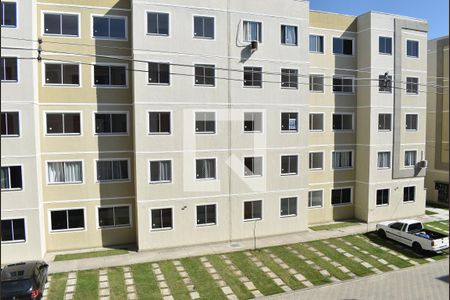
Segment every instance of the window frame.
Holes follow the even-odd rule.
[[[418,96],[420,92],[419,89],[420,85],[419,81],[419,77],[410,76],[406,76],[405,81],[405,91],[406,95],[411,96]],[[417,83],[412,83],[407,81],[410,79],[416,79],[417,81]],[[414,85],[411,87],[413,88],[408,91],[408,87],[410,85]],[[414,91],[414,88],[416,88],[416,91]]]
[[[128,136],[129,134],[129,111],[94,111],[93,113],[92,111],[93,119],[93,135],[96,136],[106,136],[104,137],[113,136]],[[110,115],[110,122],[111,132],[109,133],[102,132],[100,133],[96,132],[96,115]],[[112,115],[125,115],[126,119],[126,132],[112,132],[112,123],[113,125]]]
[[[257,88],[262,89],[263,87],[263,80],[264,82],[263,75],[263,67],[255,66],[243,66],[242,79],[242,87],[245,88]],[[251,85],[246,85],[245,74],[247,72],[251,72],[252,76]],[[254,76],[255,73],[260,73],[261,78],[260,83],[260,85],[254,85],[255,81]],[[256,68],[260,69],[260,71],[255,71],[255,67]],[[245,70],[248,69],[251,68],[251,70]]]
[[[147,61],[147,83],[148,85],[161,86],[171,86],[172,82],[171,73],[171,63],[167,61],[161,62],[163,61]],[[168,67],[168,83],[162,82],[150,82],[150,63],[159,65],[158,66],[158,76],[161,77],[160,74],[160,65],[167,65]],[[160,77],[159,80],[157,81],[160,81]]]
[[[416,201],[416,192],[417,190],[416,185],[407,185],[409,186],[404,186],[403,189],[403,196],[402,203],[406,204],[411,203],[415,203]],[[414,190],[414,199],[412,200],[405,201],[405,189],[408,188],[413,188]],[[409,193],[408,191],[408,195],[410,195]]]
[[[193,77],[193,83],[194,87],[204,87],[213,88],[217,87],[217,83],[216,66],[215,64],[205,63],[193,63],[193,72],[194,70]],[[196,69],[198,68],[203,68],[203,74],[205,74],[199,78],[203,79],[206,82],[207,78],[206,74],[205,69],[212,69],[214,73],[213,82],[212,84],[206,83],[199,83],[197,81]]]
[[[243,120],[242,128],[242,132],[245,134],[263,133],[264,131],[264,113],[261,111],[243,111],[243,115],[242,122]],[[251,113],[252,115],[253,129],[255,128],[254,123],[255,125],[255,117],[254,119],[255,114],[260,114],[261,118],[261,130],[245,130],[245,121],[246,123],[245,114],[247,113]]]
[[[43,78],[42,79],[42,86],[46,87],[73,88],[78,88],[82,87],[82,81],[81,68],[80,64],[75,62],[73,63],[69,63],[54,61],[43,61],[42,74]],[[77,65],[78,69],[78,79],[79,83],[78,84],[70,83],[64,83],[64,65]],[[60,67],[61,83],[47,83],[46,76],[47,72],[47,65],[60,65]]]
[[[290,196],[285,196],[278,198],[280,199],[279,202],[279,216],[280,218],[284,218],[297,217],[298,215],[298,203],[299,205],[298,197],[297,195],[294,195]],[[286,199],[295,199],[295,213],[290,213],[290,206],[288,201],[288,214],[282,214],[282,210],[281,212],[282,206],[282,201]]]
[[[324,132],[325,130],[325,113],[323,112],[309,112],[309,131],[312,132]],[[322,115],[322,129],[311,129],[311,117],[314,115]]]
[[[335,150],[331,151],[331,170],[335,171],[346,170],[350,170],[354,169],[355,158],[354,155],[354,150],[352,149],[343,149],[339,150]],[[335,167],[333,164],[333,158],[335,153],[343,153],[345,152],[350,152],[351,154],[351,166],[347,167]]]
[[[392,163],[392,158],[391,151],[389,150],[380,150],[382,151],[377,151],[377,170],[386,170],[391,169]],[[388,153],[389,157],[389,166],[387,167],[380,167],[379,164],[379,154],[381,153]]]
[[[219,175],[218,168],[218,161],[217,157],[195,157],[194,160],[194,177],[195,181],[213,181],[218,179],[218,173]],[[200,160],[214,160],[214,177],[202,178],[198,178],[197,175],[197,161],[199,161]]]
[[[0,17],[3,19],[3,23],[5,19],[4,16],[5,15],[4,13],[5,11],[3,3],[14,3],[15,5],[15,21],[16,19],[15,25],[9,25],[1,24],[1,28],[8,28],[15,29],[19,28],[19,8],[18,1],[2,1],[2,5],[3,15]]]
[[[280,114],[280,133],[298,133],[300,130],[299,125],[300,125],[299,121],[300,117],[300,113],[297,111],[281,111]],[[293,114],[297,115],[296,116],[296,128],[294,129],[289,129],[289,123],[288,125],[288,129],[283,129],[283,114],[288,114],[288,120],[290,120],[290,116]]]
[[[83,118],[82,111],[44,111],[44,136],[48,137],[52,137],[77,136],[83,136]],[[64,133],[65,129],[64,122],[64,115],[66,114],[79,114],[80,124],[80,133]],[[47,114],[59,114],[63,115],[62,118],[62,124],[63,132],[61,133],[48,133],[47,130]]]
[[[81,13],[79,12],[57,11],[43,10],[41,12],[41,35],[44,36],[60,38],[81,38]],[[62,15],[70,15],[77,16],[77,20],[78,26],[77,31],[77,35],[73,35],[63,34],[62,31]],[[60,16],[60,29],[61,33],[59,34],[46,33],[45,30],[45,14],[61,15]]]
[[[11,227],[12,231],[11,234],[13,238],[12,240],[3,240],[3,238],[2,237],[1,242],[2,246],[4,243],[5,245],[10,244],[19,244],[19,243],[23,244],[27,244],[28,241],[27,236],[28,238],[27,229],[27,221],[25,216],[16,216],[14,217],[10,217],[12,218],[7,217],[3,219],[0,220],[3,221],[11,221]],[[15,220],[23,220],[24,230],[24,235],[25,239],[14,239],[14,226],[13,221]],[[5,251],[5,250],[6,249],[2,250]]]
[[[85,169],[84,160],[82,159],[72,159],[70,160],[45,160],[46,181],[46,182],[48,186],[59,185],[68,185],[85,184]],[[64,170],[65,168],[65,163],[69,163],[70,162],[80,162],[81,164],[81,181],[65,182],[67,181],[59,182],[50,182],[49,179],[49,163],[63,163],[64,165]]]
[[[194,39],[205,40],[213,41],[216,40],[216,16],[212,15],[193,15],[192,18],[192,36]],[[202,18],[203,20],[203,33],[204,31],[204,27],[205,27],[204,23],[204,19],[207,18],[211,18],[213,21],[213,37],[207,37],[203,35],[204,36],[195,35],[195,20],[196,16],[198,18]]]
[[[148,128],[147,133],[149,136],[169,136],[173,135],[173,110],[148,110],[146,111],[147,119],[147,124]],[[159,132],[161,131],[155,132],[151,132],[150,129],[150,123],[151,119],[150,117],[150,113],[169,113],[169,123],[170,129],[169,127],[169,132]]]
[[[18,127],[18,134],[9,134],[6,132],[6,134],[2,134],[1,137],[2,138],[21,138],[22,128],[21,116],[22,112],[21,110],[14,110],[16,111],[8,110],[3,110],[5,111],[1,111],[2,116],[4,113],[5,117],[5,126],[6,124],[5,131],[9,131],[8,130],[8,114],[15,113],[17,113],[17,118],[18,124],[17,129]]]
[[[389,36],[378,35],[378,53],[379,55],[383,55],[392,56],[393,48],[394,44],[393,43],[393,37]],[[380,52],[381,39],[390,39],[391,43],[391,49],[390,53],[388,52]]]
[[[334,74],[332,77],[332,81],[335,79],[342,79],[340,80],[351,79],[352,81],[352,91],[350,92],[344,92],[343,90],[345,85],[344,84],[338,85],[337,86],[341,87],[342,90],[340,91],[335,91],[334,88],[335,87],[334,82],[332,82],[332,86],[332,90],[334,94],[343,95],[355,95],[356,91],[355,90],[355,76],[351,75],[346,75]]]
[[[378,131],[381,132],[388,132],[392,131],[392,113],[388,112],[381,112],[383,113],[378,113],[378,119],[377,123]],[[385,123],[386,118],[385,116],[388,115],[390,116],[389,129],[380,129],[380,116],[383,115],[383,123]]]
[[[380,83],[383,79],[384,82],[384,74],[379,74],[378,81],[378,92],[384,94],[392,94],[392,91],[394,87],[393,84],[393,79],[392,75],[388,75],[387,78],[387,85],[385,86],[380,85]]]
[[[160,37],[170,37],[171,35],[171,27],[172,29],[171,22],[171,12],[167,11],[158,11],[150,10],[146,10],[144,11],[145,17],[144,31],[147,36]],[[167,23],[168,27],[167,34],[155,33],[149,33],[148,30],[148,23],[149,25],[148,14],[150,13],[160,14],[164,14],[168,15],[168,21]],[[159,25],[158,28],[159,30]]]
[[[323,171],[324,169],[325,162],[325,158],[324,151],[310,151],[308,157],[308,170],[311,171]],[[322,154],[322,166],[319,168],[311,168],[311,154],[316,154],[318,153]]]
[[[151,184],[169,184],[174,182],[173,163],[173,158],[163,158],[159,159],[151,159],[147,160],[148,176],[148,183]],[[170,180],[164,180],[152,181],[151,178],[151,163],[154,162],[163,162],[166,161],[170,161]]]
[[[210,203],[204,203],[196,204],[195,207],[195,223],[196,227],[203,227],[214,226],[218,225],[218,203],[216,202],[212,202]],[[198,221],[198,207],[203,206],[212,206],[210,205],[214,205],[215,211],[215,222],[203,223],[199,224]]]
[[[355,122],[354,113],[352,112],[338,112],[334,111],[336,112],[332,112],[332,131],[335,132],[340,133],[344,133],[353,132],[355,129]],[[335,129],[334,126],[334,115],[342,115],[340,116],[347,115],[351,115],[352,119],[352,128],[350,129]],[[341,126],[344,127],[344,121],[342,117],[341,122]]]
[[[0,59],[2,60],[7,59],[15,59],[16,64],[16,77],[18,77],[14,80],[8,79],[1,80],[1,83],[4,84],[19,84],[20,82],[20,71],[19,73],[20,67],[20,56],[12,56],[6,55],[8,56],[2,56]],[[6,78],[6,60],[5,60],[3,64],[3,66],[4,68],[0,70],[3,74],[4,78]]]
[[[103,40],[124,41],[128,41],[128,16],[124,15],[117,15],[103,14],[105,15],[99,14],[92,14],[90,15],[91,25],[91,39],[96,40]],[[95,36],[94,31],[94,18],[97,18],[107,18],[108,20],[108,31],[109,35],[108,37],[102,36]],[[111,19],[123,19],[124,21],[125,26],[124,31],[124,36],[123,38],[111,37]]]
[[[194,134],[203,135],[216,135],[217,133],[217,111],[207,110],[195,110],[194,113],[194,131],[193,129]],[[197,113],[213,113],[214,115],[214,131],[197,131]]]
[[[309,53],[317,54],[321,54],[324,55],[325,53],[325,46],[326,42],[325,35],[321,34],[313,33],[309,33],[308,38],[308,49]],[[316,51],[311,51],[310,44],[310,36],[320,37],[322,38],[322,42],[323,46],[322,52]],[[316,47],[317,45],[317,38],[316,40]]]
[[[409,169],[413,169],[415,168],[418,161],[417,157],[418,151],[417,149],[405,149],[403,152],[403,168]],[[409,152],[414,152],[415,154],[415,163],[412,165],[407,165],[405,164],[406,160],[406,153]]]
[[[86,221],[86,207],[71,207],[69,208],[62,208],[48,209],[48,229],[50,234],[58,233],[62,233],[77,232],[87,231],[88,227],[88,225]],[[66,211],[67,228],[68,226],[69,228],[69,220],[68,211],[70,211],[71,210],[82,210],[83,212],[83,221],[84,227],[71,228],[63,229],[52,229],[52,220],[51,213],[55,211]]]
[[[280,157],[280,176],[298,176],[299,174],[299,170],[300,158],[299,154],[295,153],[292,153],[288,154],[281,154]],[[283,167],[282,169],[283,161],[283,157],[293,157],[295,156],[297,159],[296,170],[295,174],[294,172],[289,172],[283,173]],[[291,170],[291,166],[290,161],[291,163],[291,158],[289,160],[289,171]]]
[[[299,26],[296,24],[291,24],[284,23],[280,24],[280,43],[282,46],[286,46],[297,47],[299,44]],[[296,43],[294,44],[290,44],[286,42],[286,27],[294,27],[296,36],[295,37]],[[283,26],[285,27],[284,36],[283,38],[282,34],[283,30]]]
[[[382,188],[380,189],[376,189],[375,193],[376,193],[375,197],[376,203],[376,207],[388,207],[390,204],[391,189],[389,188]],[[378,197],[378,193],[379,191],[383,191],[381,202],[381,204],[378,204],[379,201]],[[387,203],[384,202],[386,202],[384,196],[384,191],[386,191],[387,189]]]
[[[172,206],[166,206],[162,207],[162,206],[155,207],[151,207],[147,210],[149,210],[149,230],[150,232],[167,231],[174,230],[175,228],[175,221],[174,214],[175,208],[172,204]],[[165,209],[170,209],[171,213],[171,220],[172,226],[170,227],[152,228],[153,226],[153,220],[152,211],[155,210],[163,210]]]
[[[411,112],[407,112],[409,113],[405,113],[405,132],[408,133],[408,132],[411,133],[418,132],[419,130],[419,113]],[[410,116],[415,116],[416,122],[416,128],[408,128],[408,117],[412,117]]]
[[[354,57],[355,55],[355,37],[349,37],[337,36],[333,36],[331,37],[332,47],[332,54],[336,56],[350,57]],[[352,54],[336,53],[335,54],[334,45],[334,39],[338,39],[342,40],[342,50],[344,50],[343,41],[344,40],[351,40],[352,42]]]
[[[24,168],[23,164],[12,164],[10,165],[2,165],[1,168],[8,168],[8,179],[10,187],[9,188],[1,189],[1,192],[6,192],[23,191],[25,190],[25,186],[24,171],[23,173]],[[21,181],[21,188],[11,188],[11,173],[10,168],[13,167],[20,167]]]
[[[243,156],[243,177],[245,178],[262,177],[264,174],[264,158],[261,154],[260,156],[255,155],[253,156]],[[252,161],[252,165],[255,170],[255,158],[260,158],[261,160],[261,174],[255,174],[253,171],[251,175],[246,175],[246,165],[245,160],[248,159],[253,159]]]
[[[421,58],[420,57],[420,41],[416,39],[405,38],[405,54],[406,58],[417,59]],[[412,55],[408,55],[408,41],[412,42],[417,43],[417,56]]]
[[[96,208],[96,229],[99,230],[117,229],[122,228],[130,228],[133,226],[132,217],[131,204],[121,204],[113,205],[115,204],[111,205],[97,205]],[[128,220],[129,220],[128,224],[118,225],[111,225],[101,226],[100,223],[100,215],[99,210],[103,208],[113,208],[113,217],[114,223],[116,223],[115,218],[116,220],[115,212],[115,208],[120,208],[123,207],[128,207]]]
[[[129,87],[129,66],[128,64],[116,63],[95,63],[91,65],[91,72],[92,88],[101,89],[128,89]],[[111,85],[112,78],[111,67],[124,67],[125,69],[125,85]],[[103,67],[108,67],[109,69],[109,84],[96,84],[95,81],[95,68],[96,66]]]
[[[94,173],[95,183],[101,184],[110,183],[118,183],[131,182],[131,171],[130,158],[103,158],[99,159],[94,159],[94,165],[93,163]],[[109,161],[126,161],[127,163],[127,175],[128,175],[126,179],[109,179],[99,180],[98,178],[97,163],[101,161],[104,161],[102,162]],[[113,172],[112,175],[114,174]]]
[[[310,73],[309,76],[309,92],[312,93],[321,94],[325,94],[325,74],[321,73]],[[310,88],[318,85],[314,83],[314,78],[318,78],[316,77],[321,77],[322,79],[322,90],[316,90]],[[311,87],[311,79],[313,84]]]
[[[264,212],[263,204],[263,200],[262,199],[258,199],[252,200],[248,199],[250,200],[246,200],[242,201],[242,214],[243,212],[242,218],[243,222],[252,222],[259,221],[263,220]],[[258,218],[254,218],[254,207],[252,204],[252,218],[248,219],[245,219],[245,203],[249,203],[247,202],[260,202],[261,204],[261,216]]]
[[[331,207],[337,207],[353,205],[353,187],[351,186],[345,186],[341,187],[336,187],[331,188],[330,193],[330,201]],[[333,204],[332,201],[332,196],[333,190],[341,190],[341,200],[339,204]],[[347,202],[343,203],[342,200],[342,190],[346,190],[344,189],[350,189],[350,202]]]
[[[309,190],[308,193],[308,209],[312,209],[323,208],[324,206],[324,189],[319,189],[315,190]],[[312,204],[312,201],[310,201],[310,193],[312,193],[313,192],[321,192],[321,205],[319,206],[317,205],[313,206],[309,204]]]
[[[293,68],[286,68],[282,67],[284,68],[280,68],[280,85],[281,89],[287,89],[298,90],[299,88],[299,71],[297,68],[291,69]],[[290,81],[284,82],[283,81],[283,76],[288,76],[289,80]],[[295,81],[291,81],[292,77],[295,77],[296,79]],[[283,84],[287,84],[287,86],[283,86]],[[295,74],[290,73],[292,72],[293,70]],[[285,72],[288,71],[287,73]]]
[[[261,43],[263,42],[263,22],[259,20],[257,20],[243,19],[242,22],[243,42],[248,43],[250,43],[256,40],[248,40],[246,35],[247,35],[245,28],[245,23],[255,23],[259,24],[258,28],[257,29],[257,34],[258,38],[257,38],[256,42]]]

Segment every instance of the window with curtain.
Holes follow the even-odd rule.
[[[313,53],[324,53],[324,38],[323,36],[315,35],[310,35],[309,38],[309,51]]]
[[[380,169],[390,168],[390,152],[378,152],[377,166],[379,170]]]
[[[415,167],[416,163],[416,161],[417,151],[405,151],[404,166],[407,167]]]
[[[82,176],[82,161],[72,161],[70,162],[48,162],[47,169],[48,167],[48,183],[81,183],[83,179]]]
[[[323,192],[322,190],[318,190],[316,191],[309,191],[308,196],[308,207],[312,208],[315,207],[323,207]]]
[[[352,152],[350,151],[336,151],[332,153],[332,163],[333,169],[337,169],[352,168]]]
[[[295,46],[298,44],[297,39],[298,41],[297,35],[298,31],[298,27],[297,26],[285,25],[281,25],[281,43],[284,45],[291,45]]]
[[[196,179],[215,179],[216,177],[216,160],[214,159],[197,159],[196,162]]]
[[[99,182],[104,181],[116,181],[127,180],[129,179],[128,172],[128,160],[100,160],[96,162],[97,166],[97,179]]]
[[[262,42],[262,23],[260,22],[246,21],[243,22],[244,38],[244,42],[251,42],[253,41]]]
[[[164,160],[160,161],[151,161],[150,164],[150,181],[151,183],[155,182],[164,183],[171,182],[171,161],[169,160]]]

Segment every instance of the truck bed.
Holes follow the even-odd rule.
[[[447,237],[447,235],[441,234],[441,233],[426,229],[421,229],[423,230],[417,230],[409,232],[409,233],[414,234],[419,237],[421,237],[430,240],[441,239]]]

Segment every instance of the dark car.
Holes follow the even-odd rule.
[[[48,265],[43,261],[31,261],[27,262],[6,265],[1,271],[1,289],[0,291],[2,300],[11,299],[17,300],[22,299],[41,299],[47,278]]]

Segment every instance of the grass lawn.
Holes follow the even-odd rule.
[[[171,291],[173,297],[178,300],[190,300],[189,292],[187,288],[175,267],[171,261],[164,261],[160,263],[160,267],[165,277],[167,283]]]
[[[326,230],[330,230],[335,229],[352,226],[357,225],[360,223],[358,220],[350,220],[348,221],[336,222],[336,223],[321,225],[311,226],[309,227],[310,229],[315,231]]]
[[[48,300],[59,300],[64,298],[64,294],[67,280],[68,273],[58,273],[56,274],[52,274],[52,279],[50,285],[50,287],[48,293]]]
[[[145,263],[140,264],[136,264],[131,266],[131,270],[133,274],[133,277],[138,298],[139,299],[150,299],[155,300],[162,299],[162,296],[157,285],[156,278],[152,270],[151,264]]]
[[[124,299],[126,298],[126,294],[124,281],[124,277],[123,268],[119,267],[114,267],[116,268],[109,268],[108,271],[108,278],[110,290],[110,299],[113,300],[119,300]]]
[[[438,214],[432,211],[426,210],[425,213],[427,215],[433,215]]]
[[[77,273],[77,280],[75,294],[73,299],[77,300],[98,299],[98,270],[89,270],[87,271],[81,271]]]
[[[127,250],[119,249],[115,249],[113,250],[97,251],[80,253],[68,254],[56,255],[54,261],[60,261],[78,259],[107,256],[116,255],[127,254],[128,252]]]

